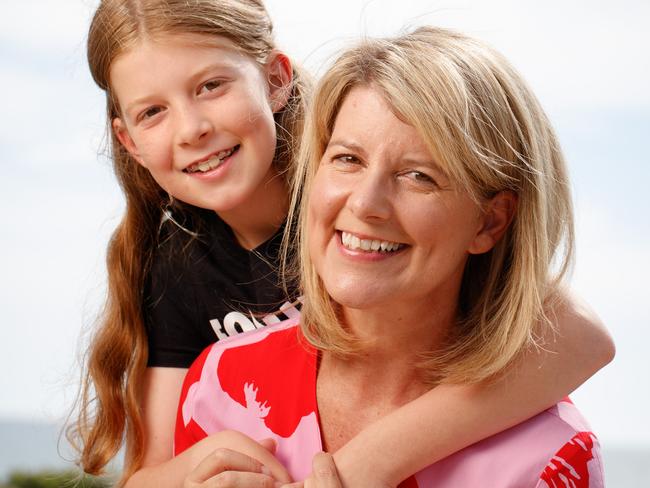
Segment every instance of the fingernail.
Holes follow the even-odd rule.
[[[267,466],[263,465],[262,465],[261,469],[261,473],[266,475],[270,476],[272,475],[271,471]]]

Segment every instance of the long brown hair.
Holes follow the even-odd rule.
[[[79,411],[75,422],[68,429],[68,438],[79,451],[79,464],[87,473],[100,474],[126,440],[127,450],[122,482],[141,466],[145,434],[139,404],[148,355],[146,331],[143,314],[144,291],[168,196],[158,185],[147,170],[137,163],[120,144],[111,128],[111,121],[119,115],[119,108],[110,85],[109,75],[112,62],[146,36],[189,33],[210,36],[222,36],[234,42],[242,52],[263,64],[274,47],[271,21],[261,0],[103,0],[97,9],[90,25],[87,48],[88,61],[94,81],[106,92],[108,132],[110,139],[110,151],[116,176],[126,198],[126,210],[109,243],[107,253],[108,293],[100,324],[93,337],[88,351],[79,399]],[[278,138],[274,163],[278,172],[291,176],[296,149],[301,136],[308,83],[294,67],[294,80],[288,104],[275,115]],[[192,209],[181,202],[175,204],[182,213]]]

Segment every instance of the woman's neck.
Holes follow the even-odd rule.
[[[377,311],[346,309],[342,310],[345,323],[364,344],[363,352],[349,357],[342,357],[326,351],[322,353],[318,374],[317,393],[323,441],[328,450],[335,451],[367,426],[408,402],[420,396],[430,389],[418,365],[420,354],[433,352],[441,346],[454,322],[456,311],[454,306],[446,306],[427,300],[424,306],[387,306]]]
[[[254,249],[272,237],[282,225],[286,218],[288,210],[289,198],[287,187],[284,178],[276,174],[270,174],[257,191],[246,201],[231,210],[218,213],[219,217],[231,228],[239,244],[244,248],[248,250]]]
[[[447,297],[448,293],[443,293],[444,296],[430,297],[409,303],[387,303],[371,309],[353,309],[343,307],[341,313],[345,325],[364,345],[364,353],[359,358],[362,364],[368,361],[382,362],[389,361],[398,361],[402,358],[412,358],[417,355],[434,351],[441,346],[455,322],[457,314],[457,294]]]

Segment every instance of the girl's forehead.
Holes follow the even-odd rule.
[[[135,72],[164,70],[181,64],[191,71],[198,65],[213,64],[220,64],[235,67],[247,67],[251,64],[258,64],[252,58],[241,51],[232,41],[225,37],[186,33],[161,33],[142,37],[127,48],[112,61],[110,68],[110,81],[113,86],[117,76],[125,76]]]
[[[224,36],[182,32],[162,32],[147,35],[139,39],[130,49],[137,49],[144,46],[163,48],[175,48],[196,49],[200,50],[213,48],[240,54],[243,54],[236,44],[231,40]]]

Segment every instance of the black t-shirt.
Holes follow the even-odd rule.
[[[149,349],[148,366],[176,367],[187,368],[207,346],[223,338],[294,316],[297,311],[291,304],[278,280],[278,256],[283,228],[255,250],[246,250],[238,244],[231,229],[213,212],[206,211],[201,214],[206,226],[198,237],[193,238],[171,222],[164,223],[160,244],[155,254],[145,292],[144,313],[147,328]]]

